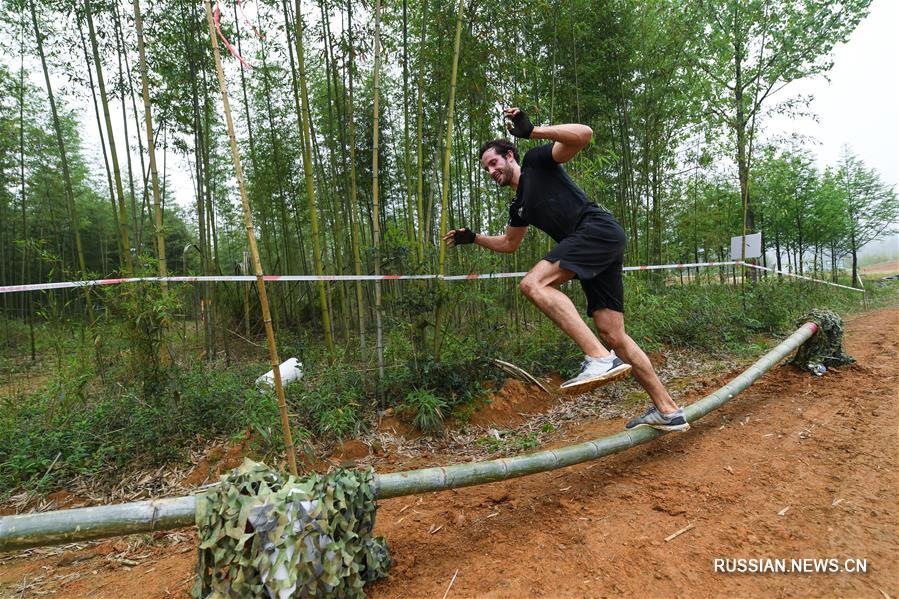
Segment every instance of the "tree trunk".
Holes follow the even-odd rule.
[[[280,371],[280,363],[266,292],[263,271],[256,242],[251,211],[245,187],[245,182],[232,120],[225,78],[221,63],[211,7],[208,0],[203,0],[222,98],[233,163],[240,193],[244,219],[250,251],[253,259],[260,302],[262,310],[273,374],[274,384],[277,395],[283,435],[290,472],[295,475],[297,474],[296,458]]]
[[[93,74],[90,67],[91,58],[87,48],[87,45],[80,20],[77,20],[77,24],[87,67],[88,80],[91,93],[95,117],[98,129],[98,133],[101,143],[101,147],[107,181],[112,214],[112,223],[118,223],[118,214],[114,187],[105,138],[96,92],[94,87]],[[120,265],[126,249],[122,244],[121,235],[116,235],[116,244],[121,257],[119,259]]]
[[[345,274],[344,255],[343,250],[344,232],[342,228],[341,214],[335,207],[341,203],[338,198],[342,197],[342,189],[337,164],[339,152],[333,150],[327,163],[332,183],[326,186],[329,209],[326,213],[330,215],[334,258],[339,276]],[[337,146],[335,130],[336,130],[334,116],[337,90],[336,74],[333,79],[334,85],[332,93],[332,75],[335,68],[332,50],[332,36],[329,23],[327,2],[322,0],[320,7],[322,14],[322,26],[324,43],[325,77],[327,98],[328,128],[331,144]],[[349,335],[349,327],[346,292],[344,282],[336,282],[338,305],[336,316],[340,321],[342,338],[347,339]],[[314,159],[318,163],[324,180],[324,163],[317,143],[313,142]]]
[[[22,33],[22,41],[20,53],[19,94],[19,131],[20,185],[21,209],[23,240],[27,242],[29,235],[26,207],[26,187],[24,141],[24,106],[25,80],[24,57],[24,20],[23,18]],[[33,317],[33,303],[30,299],[31,292],[24,292],[22,296],[22,308],[28,323],[30,346],[30,355],[32,363],[36,361],[36,350]],[[22,257],[21,279],[22,285],[30,283],[31,266],[29,246],[26,242],[23,248]]]
[[[141,236],[139,223],[142,217],[137,210],[133,171],[132,166],[130,140],[128,125],[128,114],[126,100],[125,82],[127,81],[130,88],[130,75],[123,66],[123,56],[126,52],[117,6],[114,2],[112,6],[113,14],[113,27],[116,44],[116,50],[119,78],[123,85],[120,98],[122,113],[122,120],[124,136],[124,147],[130,194],[131,218],[131,227],[136,255],[141,255]],[[137,135],[140,144],[139,131]]]
[[[69,214],[80,273],[84,275],[87,271],[81,237],[78,216],[65,147],[63,132],[57,110],[43,47],[43,37],[40,32],[36,14],[35,1],[31,0],[30,7],[37,45],[49,101],[57,145],[62,167],[67,210]],[[89,319],[93,320],[89,291],[85,286],[84,295]]]
[[[347,70],[348,86],[348,105],[347,109],[349,154],[350,158],[350,206],[349,211],[354,271],[355,275],[360,276],[362,272],[361,251],[361,238],[360,225],[356,214],[359,207],[357,192],[355,121],[355,111],[353,97],[355,63],[354,59],[355,51],[353,36],[352,0],[347,0],[348,15],[349,63]],[[366,322],[364,306],[364,294],[361,280],[355,280],[355,286],[357,305],[357,312],[360,342],[360,351],[365,352],[365,332]]]
[[[381,216],[379,206],[379,169],[378,165],[379,151],[379,129],[380,61],[380,0],[375,0],[374,45],[373,90],[373,142],[372,175],[372,198],[373,206],[372,213],[374,256],[374,272],[376,276],[380,275],[380,224]],[[376,349],[378,366],[379,379],[383,379],[384,375],[383,340],[381,309],[381,280],[375,280]]]

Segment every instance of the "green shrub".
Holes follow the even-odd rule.
[[[18,354],[3,357],[8,383],[23,372],[46,372],[48,364],[57,373],[36,393],[24,385],[14,386],[16,397],[0,397],[0,493],[9,493],[20,487],[48,491],[79,475],[99,475],[118,480],[117,469],[127,465],[158,465],[182,456],[185,449],[214,438],[252,439],[254,451],[273,454],[284,449],[275,394],[254,389],[251,382],[269,366],[259,363],[236,365],[197,363],[140,365],[140,359],[158,360],[160,347],[170,342],[184,326],[170,328],[169,339],[162,339],[159,324],[172,306],[158,303],[156,296],[134,294],[133,289],[115,297],[97,296],[109,304],[109,311],[97,310],[98,323],[95,328],[66,317],[66,308],[50,301],[36,327],[38,347],[43,348],[45,361],[33,365]],[[356,435],[380,408],[395,406],[409,410],[416,425],[425,432],[438,432],[449,414],[463,419],[483,402],[485,383],[505,377],[490,361],[498,357],[519,365],[536,376],[574,371],[582,357],[579,348],[531,305],[521,300],[517,317],[511,313],[513,286],[503,282],[476,282],[444,294],[451,302],[440,362],[431,357],[433,293],[423,286],[421,292],[397,294],[407,299],[396,310],[407,314],[387,318],[385,354],[388,366],[384,379],[378,380],[372,345],[356,356],[356,339],[339,347],[335,358],[330,357],[319,337],[312,332],[279,335],[281,355],[300,357],[305,364],[305,379],[286,388],[296,445],[313,438],[334,439]],[[842,314],[863,308],[860,293],[785,278],[767,277],[741,288],[728,284],[663,284],[645,277],[625,275],[627,332],[646,350],[660,350],[676,344],[714,353],[760,354],[767,339],[793,332],[796,319],[812,308],[827,308]],[[897,304],[899,282],[866,281],[868,307]],[[529,435],[498,440],[489,436],[480,443],[492,450],[531,450],[537,439]],[[12,322],[10,328],[21,349],[31,335],[26,326]],[[582,310],[577,284],[563,286]],[[147,343],[134,338],[148,336]]]
[[[300,425],[321,438],[345,439],[358,433],[362,426],[365,414],[374,411],[374,402],[366,400],[363,378],[361,372],[340,358],[332,363],[323,358],[316,362],[304,365],[305,372],[302,380],[285,388],[291,412],[297,414]]]
[[[416,389],[406,395],[402,405],[402,409],[411,412],[413,416],[413,424],[422,432],[426,434],[437,434],[443,431],[445,413],[447,406],[446,402],[428,391],[420,389]]]

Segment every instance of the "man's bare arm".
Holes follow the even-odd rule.
[[[586,125],[578,124],[565,124],[536,127],[532,126],[526,114],[516,107],[503,109],[504,115],[509,122],[508,126],[511,133],[517,137],[529,139],[544,139],[556,142],[552,149],[552,157],[556,163],[564,163],[574,157],[578,152],[589,144],[592,138],[592,129]]]
[[[491,250],[495,252],[506,253],[512,253],[517,250],[527,231],[527,227],[517,227],[507,226],[505,234],[497,236],[486,236],[478,235],[475,239],[474,243]]]
[[[572,123],[548,126],[535,126],[530,139],[544,139],[556,142],[552,148],[552,156],[555,162],[560,163],[567,162],[590,143],[593,133],[591,128],[585,125]]]
[[[487,236],[479,234],[475,236],[473,243],[496,252],[505,253],[511,253],[517,250],[521,242],[527,231],[527,227],[517,227],[507,226],[505,234],[494,236]],[[456,245],[454,237],[455,230],[451,230],[446,233],[443,238],[448,247],[452,247]]]

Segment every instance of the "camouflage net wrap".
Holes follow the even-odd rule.
[[[818,325],[818,332],[800,347],[791,362],[799,368],[815,375],[821,375],[829,367],[853,363],[854,359],[843,351],[842,343],[843,339],[843,329],[841,317],[832,311],[815,309],[811,311],[798,321],[798,325],[811,321]]]
[[[222,483],[196,499],[196,518],[200,543],[198,548],[197,577],[192,593],[194,597],[211,599],[258,597],[364,597],[363,584],[386,576],[391,563],[385,540],[371,536],[375,521],[376,507],[372,486],[373,472],[369,470],[337,470],[325,476],[313,473],[299,479],[288,477],[261,464],[246,459],[243,465],[222,478]]]

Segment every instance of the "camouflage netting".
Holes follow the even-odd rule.
[[[325,476],[314,473],[301,478],[287,477],[261,464],[245,460],[243,465],[222,478],[222,483],[196,499],[196,520],[199,530],[197,577],[193,590],[193,597],[209,599],[259,597],[364,597],[363,584],[385,576],[391,564],[385,540],[372,537],[376,511],[371,470],[338,470]]]
[[[853,363],[854,359],[843,351],[842,343],[843,339],[843,328],[841,318],[834,312],[816,309],[811,311],[798,321],[800,325],[810,321],[818,324],[818,332],[802,345],[791,362],[799,368],[817,375],[825,371],[820,366],[829,367]]]

